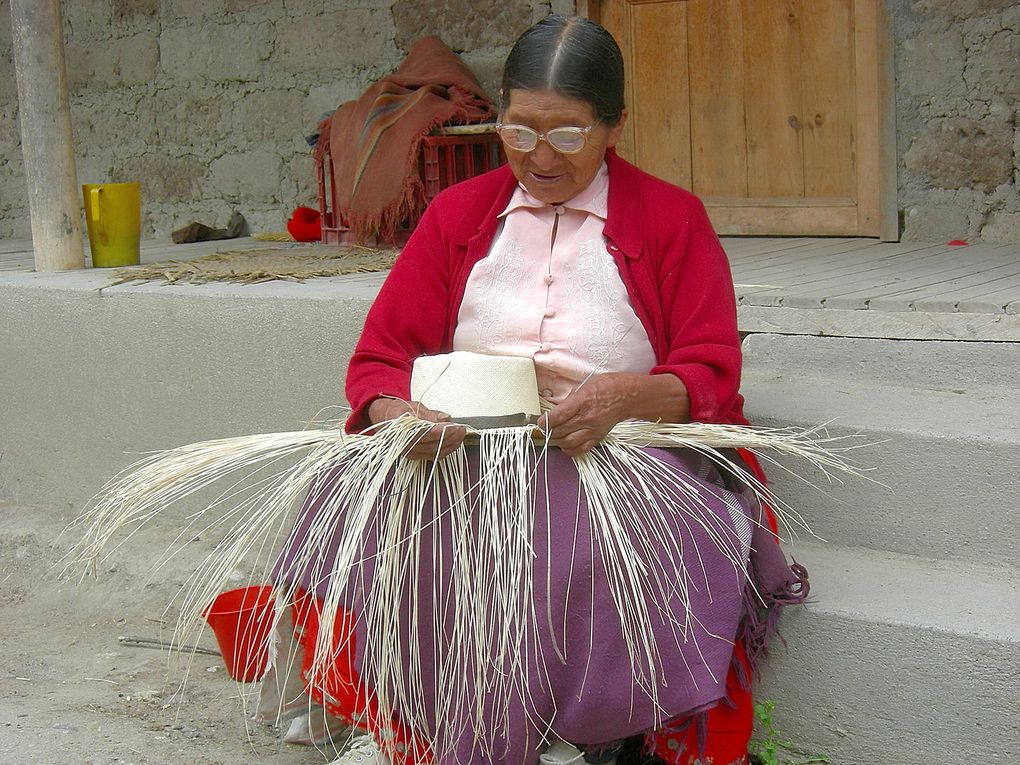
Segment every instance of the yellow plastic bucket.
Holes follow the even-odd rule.
[[[139,264],[140,255],[140,183],[108,183],[104,184],[86,184],[82,186],[86,221],[93,267],[115,267]]]

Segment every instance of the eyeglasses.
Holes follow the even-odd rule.
[[[535,149],[539,141],[543,140],[556,151],[565,154],[572,154],[580,152],[586,145],[589,132],[599,124],[598,121],[587,127],[564,127],[556,128],[545,133],[540,133],[528,127],[522,125],[497,123],[496,130],[505,145],[511,149],[524,152],[529,152]]]

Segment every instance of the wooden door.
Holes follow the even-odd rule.
[[[603,23],[621,44],[627,68],[627,100],[630,116],[620,153],[646,170],[701,196],[720,234],[877,236],[889,240],[898,239],[889,29],[881,0],[595,0],[577,3],[579,12]]]

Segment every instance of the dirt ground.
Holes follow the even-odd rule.
[[[81,583],[58,580],[53,567],[73,541],[58,535],[73,515],[68,508],[32,507],[0,503],[0,765],[148,765],[224,765],[270,763],[277,765],[318,765],[331,759],[332,754],[282,743],[273,728],[249,721],[244,702],[251,703],[253,688],[230,680],[219,656],[195,655],[182,690],[186,666],[170,660],[168,652],[122,644],[119,636],[159,638],[164,610],[196,561],[183,558],[160,570],[155,581],[148,581],[152,565],[166,545],[159,529],[135,537],[100,569],[98,579]],[[215,649],[213,633],[207,628],[201,644]]]

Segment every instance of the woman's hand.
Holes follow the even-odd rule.
[[[690,403],[685,386],[676,376],[668,374],[644,375],[629,373],[607,373],[593,376],[540,419],[538,426],[550,433],[553,443],[571,457],[579,456],[589,451],[604,438],[615,425],[627,419],[669,422],[683,422],[689,419]]]
[[[412,413],[419,419],[437,423],[420,437],[404,455],[411,459],[441,459],[456,450],[463,442],[466,435],[466,427],[459,425],[452,425],[450,415],[429,409],[417,402],[408,402],[392,398],[377,398],[369,405],[368,416],[371,423],[376,424],[397,418],[406,413]]]

